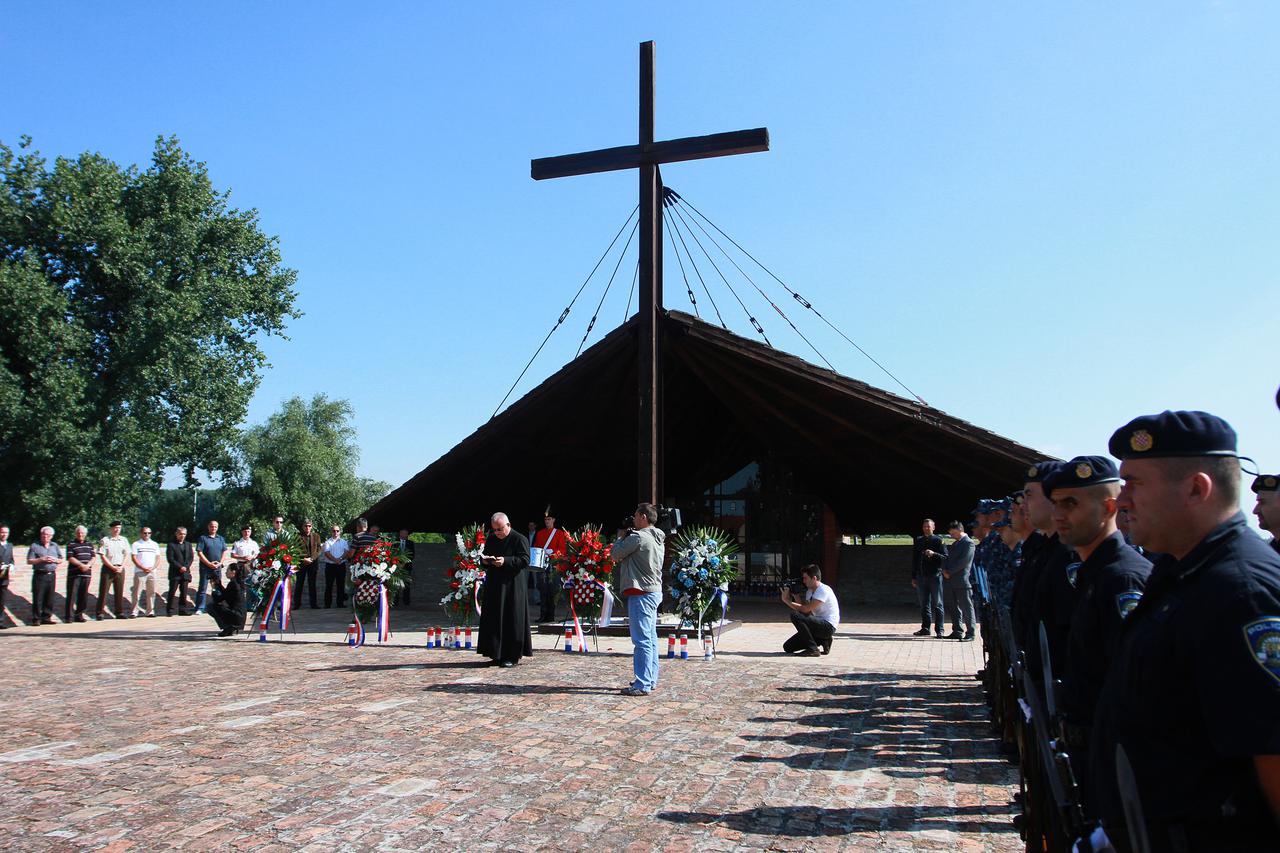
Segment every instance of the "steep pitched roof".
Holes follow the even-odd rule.
[[[845,529],[863,533],[885,530],[914,530],[923,514],[965,517],[978,496],[999,496],[1020,485],[1027,466],[1047,456],[945,413],[830,371],[680,312],[670,311],[664,317],[665,494],[670,498],[696,496],[754,460],[768,456],[792,470],[795,490],[816,495],[833,509]],[[610,524],[631,513],[637,497],[637,324],[633,317],[368,510],[367,516],[385,529],[452,530],[502,509],[518,524],[551,503],[567,527],[592,519]]]

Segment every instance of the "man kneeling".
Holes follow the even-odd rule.
[[[796,597],[789,588],[784,587],[781,593],[781,599],[792,611],[790,618],[797,632],[784,643],[784,651],[790,654],[798,652],[803,656],[816,656],[828,654],[840,620],[838,601],[831,587],[821,582],[821,571],[818,566],[810,564],[803,569],[802,578],[805,589],[803,600]]]

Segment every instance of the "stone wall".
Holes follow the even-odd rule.
[[[911,605],[916,603],[915,593],[910,584],[910,570],[912,555],[912,545],[841,545],[836,588],[837,597],[842,604],[857,605]]]

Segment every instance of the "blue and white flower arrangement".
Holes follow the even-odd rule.
[[[681,530],[673,539],[668,593],[682,622],[692,625],[711,625],[721,620],[723,604],[727,596],[718,594],[722,590],[727,590],[729,581],[739,576],[737,558],[739,548],[736,537],[715,527],[693,527]]]

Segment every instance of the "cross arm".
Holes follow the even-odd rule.
[[[638,145],[633,145],[531,160],[531,177],[537,180],[634,168],[644,163],[667,163],[766,151],[770,148],[767,128],[752,129],[676,139],[654,143],[645,151]]]

